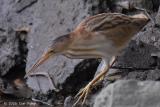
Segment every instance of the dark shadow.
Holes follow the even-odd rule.
[[[67,78],[66,82],[62,85],[63,87],[62,93],[65,95],[71,94],[75,94],[83,87],[87,84],[93,79],[95,73],[100,61],[97,59],[88,59],[84,60],[78,64],[75,68],[75,70],[73,74],[71,74],[69,78]]]

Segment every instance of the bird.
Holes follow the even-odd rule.
[[[36,68],[52,57],[59,55],[63,55],[69,58],[74,59],[81,59],[96,58],[100,58],[102,59],[97,69],[97,72],[101,72],[91,80],[84,88],[80,90],[76,96],[77,100],[74,104],[75,105],[81,100],[82,100],[82,104],[84,104],[89,92],[96,86],[98,82],[101,82],[104,78],[109,69],[114,63],[116,60],[117,56],[119,56],[122,51],[129,43],[133,36],[139,32],[148,22],[150,19],[144,13],[140,13],[133,15],[127,15],[120,13],[101,13],[96,15],[90,16],[84,19],[74,30],[67,34],[61,36],[53,40],[47,50],[42,55],[38,61],[34,64],[28,72],[26,72],[26,76],[37,75],[38,71],[35,71]],[[46,73],[42,73],[42,75],[49,77]]]

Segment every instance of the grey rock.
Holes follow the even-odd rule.
[[[16,36],[15,32],[12,28],[8,28],[7,30],[6,28],[4,32],[0,32],[0,59],[1,57],[0,64],[0,75],[5,75],[15,64],[15,60],[16,56],[20,55],[19,54],[18,46],[19,46],[18,42],[18,38]]]
[[[38,1],[39,0],[17,0],[16,4],[15,5],[16,11],[17,13],[21,12],[27,8],[27,7],[31,7],[32,5]]]
[[[159,107],[160,103],[159,101],[160,97],[160,92],[159,94],[160,86],[160,82],[150,81],[145,81],[127,80],[121,80],[114,83],[115,84],[110,84],[108,87],[104,88],[96,98],[95,101],[94,107]]]
[[[160,38],[159,34],[160,36],[160,32],[159,28],[155,27],[153,27],[153,23],[150,22],[144,29],[144,30],[137,35],[136,38],[137,41],[141,41],[145,43],[146,44],[153,46],[158,49],[160,48],[160,43],[159,42]],[[155,52],[157,51],[152,51]],[[154,37],[154,41],[153,39]]]
[[[71,96],[69,96],[65,98],[64,103],[64,107],[70,107],[74,104],[70,102],[74,101],[73,100],[73,98]]]
[[[31,89],[27,87],[25,83],[18,83],[20,84],[11,83],[7,80],[5,79],[1,79],[0,77],[0,92],[4,94],[14,95],[14,96],[22,98],[22,97],[25,98],[31,98],[31,97],[33,93]]]
[[[120,7],[126,9],[132,9],[136,7],[141,8],[143,8],[147,10],[147,11],[151,11],[154,12],[152,11],[156,12],[158,10],[160,2],[159,0],[150,1],[146,0],[115,0],[111,2],[114,4],[118,7]],[[114,8],[116,8],[115,6]]]
[[[24,55],[22,55],[21,51],[24,47],[25,48],[27,52],[27,50],[24,46],[24,45],[20,43],[22,43],[21,38],[22,35],[17,33],[16,30],[17,29],[24,26],[29,26],[30,23],[32,23],[32,15],[28,15],[32,12],[29,9],[27,10],[22,14],[17,14],[14,10],[14,8],[15,0],[1,0],[0,3],[0,59],[1,57],[0,64],[0,75],[4,76],[4,75],[10,71],[12,72],[11,69],[18,65],[19,65],[22,63],[22,59],[24,63],[24,61],[26,56],[26,51],[25,53],[25,57]],[[24,37],[25,38],[24,42],[27,38],[27,36],[25,33]],[[26,66],[24,65],[23,65],[24,67]],[[16,68],[18,68],[17,66]],[[25,13],[26,12],[28,13]]]
[[[160,25],[160,8],[159,8],[156,18],[156,23],[159,27]]]
[[[151,57],[152,52],[154,52],[155,50],[155,52],[159,50],[156,46],[145,43],[146,42],[132,40],[129,44],[129,45],[120,56],[118,59],[118,64],[119,66],[130,67],[143,68],[141,69],[146,68],[152,67],[151,66],[154,62],[154,60],[152,56]]]
[[[143,7],[146,7],[144,8],[150,11],[157,11],[158,7],[159,7],[160,1],[158,0],[149,1],[147,0],[140,0],[143,2],[141,2]]]

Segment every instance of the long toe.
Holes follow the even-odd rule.
[[[76,99],[77,97],[77,99],[73,106],[74,107],[81,101],[82,101],[82,106],[84,104],[89,93],[90,91],[91,93],[91,89],[95,86],[95,84],[91,82],[84,87],[86,88],[81,89],[75,97]]]

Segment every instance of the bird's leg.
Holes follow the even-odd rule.
[[[106,69],[106,73],[100,78],[100,82],[102,79],[103,81],[105,77],[107,72],[108,72],[111,66],[113,66],[115,61],[116,61],[117,57],[114,56],[111,60],[109,64],[108,71]],[[102,62],[101,64],[100,62],[100,67],[99,65],[97,71],[103,71],[102,66],[106,66],[105,65],[104,63],[106,62]],[[114,76],[108,76],[108,79],[106,80],[114,80],[112,79],[117,77],[116,76],[112,77]],[[105,61],[104,59],[103,61]],[[104,71],[105,71],[105,70],[104,69]]]
[[[31,76],[39,76],[37,75],[42,76],[48,77],[47,78],[51,86],[51,90],[52,89],[57,92],[59,91],[56,87],[55,82],[54,84],[54,80],[53,82],[52,79],[49,74],[48,72],[38,72],[28,75]],[[39,87],[40,87],[40,86],[39,85]]]
[[[99,82],[103,80],[106,74],[109,70],[110,66],[112,66],[114,64],[116,57],[113,57],[111,61],[110,62],[109,64],[108,61],[104,59],[102,59],[102,61],[100,65],[97,70],[98,70],[102,71],[90,82],[89,83],[89,84],[85,86],[82,90],[81,89],[75,97],[76,99],[78,96],[78,99],[74,104],[73,106],[77,105],[77,104],[81,99],[82,101],[82,105],[83,105],[86,99],[89,92],[89,90],[90,92],[92,88]]]
[[[109,74],[109,76],[108,74],[106,79],[109,81],[113,81],[117,80],[121,78],[121,75],[116,72],[112,73]],[[117,59],[117,57],[113,57],[111,61],[110,60],[110,64],[109,68],[111,69],[111,67],[116,63],[114,63]],[[103,75],[101,79],[101,80],[105,80],[104,79],[106,75]],[[102,68],[98,68],[97,72],[98,71],[102,70],[100,69]],[[98,66],[100,67],[102,66]],[[102,64],[102,63],[101,62],[101,64]]]

